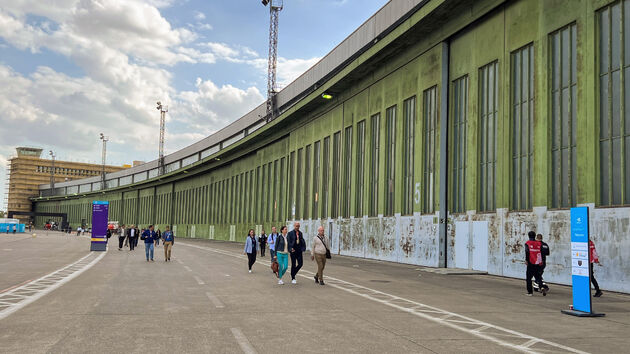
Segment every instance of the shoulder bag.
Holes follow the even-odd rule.
[[[317,237],[318,237],[326,249],[326,257],[327,259],[331,259],[331,253],[328,247],[322,238],[318,235]]]

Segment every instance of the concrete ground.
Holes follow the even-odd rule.
[[[327,286],[315,285],[312,276],[317,267],[307,254],[296,286],[289,283],[290,276],[285,274],[285,285],[278,285],[268,266],[269,256],[259,259],[250,275],[240,245],[226,242],[177,239],[171,263],[164,262],[163,247],[157,247],[154,264],[145,261],[143,244],[134,252],[118,250],[113,238],[105,257],[73,279],[35,301],[5,317],[0,314],[0,353],[230,353],[319,352],[424,353],[587,352],[624,352],[630,345],[630,295],[605,293],[603,297],[594,299],[594,309],[607,315],[602,318],[576,318],[559,313],[571,303],[571,288],[552,284],[549,296],[525,297],[524,281],[484,275],[445,275],[422,271],[418,267],[333,255],[326,268]],[[0,235],[0,301],[20,285],[48,274],[89,254],[89,238],[39,232],[37,237]]]

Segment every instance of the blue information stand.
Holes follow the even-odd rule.
[[[590,265],[589,238],[589,220],[588,207],[575,207],[571,209],[571,233],[572,277],[573,310],[562,310],[562,313],[582,317],[600,317],[605,315],[592,312],[591,292],[590,287],[591,280]]]

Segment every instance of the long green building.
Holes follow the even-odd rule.
[[[90,221],[92,200],[110,200],[110,219],[126,224],[173,226],[177,236],[242,241],[250,228],[270,230],[271,225],[290,225],[298,219],[308,237],[322,224],[331,238],[333,253],[428,266],[474,269],[511,277],[524,277],[524,245],[529,229],[543,234],[552,251],[545,274],[547,282],[571,283],[570,207],[582,205],[590,207],[590,231],[603,265],[595,270],[603,289],[630,292],[630,8],[630,0],[392,0],[311,69],[275,96],[275,111],[269,124],[259,118],[266,115],[264,104],[218,132],[166,157],[166,171],[161,175],[157,161],[108,175],[103,187],[99,177],[40,187],[40,197],[33,199],[35,211],[68,213],[71,226]]]

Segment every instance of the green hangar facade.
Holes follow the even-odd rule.
[[[298,220],[308,237],[322,224],[331,238],[333,253],[427,266],[474,269],[511,277],[524,276],[524,246],[529,229],[543,234],[552,249],[545,275],[548,282],[571,283],[570,229],[570,206],[587,205],[590,209],[590,231],[604,265],[596,271],[604,289],[630,292],[630,22],[630,0],[392,0],[312,68],[276,95],[276,118],[265,124],[265,104],[212,135],[166,157],[166,172],[160,175],[157,161],[107,175],[104,187],[97,177],[40,187],[40,197],[32,199],[35,211],[68,213],[71,226],[90,221],[92,200],[110,200],[110,219],[124,224],[173,226],[177,236],[242,241],[250,228],[270,230],[271,225],[289,225]]]

